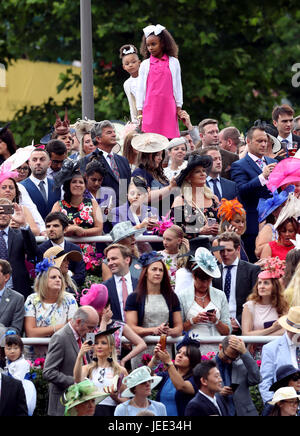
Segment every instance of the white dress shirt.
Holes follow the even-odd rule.
[[[285,335],[286,335],[287,342],[289,347],[291,360],[292,364],[295,368],[298,368],[298,365],[296,355],[296,351],[297,345],[294,344],[291,340],[286,331]]]
[[[214,193],[214,185],[212,181],[213,180],[215,180],[210,176],[207,177],[207,182],[209,186],[213,193]],[[217,183],[216,184],[219,191],[221,195],[221,199],[222,197],[222,189],[221,185],[220,176],[218,176],[215,178],[217,181]]]
[[[263,161],[264,167],[268,165],[267,164],[265,161],[264,157],[260,158],[256,156],[251,153],[248,152],[248,156],[260,167],[257,162],[257,160],[261,159]],[[258,177],[262,186],[265,186],[268,180],[262,175],[264,174],[260,174]]]
[[[199,392],[212,402],[218,410],[220,414],[221,417],[222,415],[222,413],[220,408],[217,402],[216,396],[213,397],[209,396],[202,391],[201,390],[200,388]]]
[[[231,284],[229,302],[229,307],[230,317],[234,318],[235,320],[236,316],[236,285],[237,269],[239,261],[239,260],[238,256],[233,263],[230,265],[234,267],[232,268],[231,269]],[[223,290],[225,287],[225,280],[228,269],[227,269],[225,264],[223,263],[222,262],[223,271],[222,278]]]
[[[280,142],[284,141],[288,141],[287,148],[287,149],[291,148],[293,143],[292,132],[290,132],[289,136],[286,138],[282,138],[279,134],[277,138]]]
[[[122,284],[122,278],[123,276],[119,276],[114,274],[114,278],[118,295],[122,317],[123,321],[125,318],[125,316],[123,306]],[[133,289],[131,276],[130,271],[124,276],[125,280],[128,292],[128,295],[133,292]]]

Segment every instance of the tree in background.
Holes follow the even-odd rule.
[[[300,114],[299,89],[291,84],[294,73],[291,67],[300,61],[300,47],[298,43],[300,31],[300,13],[296,0],[278,1],[265,0],[242,3],[225,0],[162,0],[156,3],[151,0],[140,1],[136,0],[124,1],[112,0],[108,2],[92,1],[93,28],[95,103],[95,117],[98,121],[105,118],[125,120],[130,116],[123,88],[123,82],[127,77],[122,69],[119,57],[119,47],[126,43],[132,43],[139,48],[143,27],[149,24],[161,23],[171,32],[179,46],[179,56],[181,65],[184,94],[184,107],[190,114],[194,124],[207,117],[218,118],[220,126],[233,125],[244,131],[258,118],[270,120],[273,106],[286,98]],[[80,60],[80,18],[79,1],[69,0],[60,1],[40,0],[2,0],[0,4],[0,58],[8,62],[13,59],[23,58],[54,62]],[[81,116],[81,101],[65,101],[60,109],[51,98],[44,106],[25,109],[16,114],[11,127],[19,136],[21,145],[26,145],[44,135],[55,120],[53,109],[62,110],[67,103],[72,122]],[[69,71],[66,75],[62,75],[59,89],[70,86],[80,86],[80,77]]]

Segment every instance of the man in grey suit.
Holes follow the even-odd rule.
[[[9,281],[12,273],[12,269],[10,263],[4,259],[0,259],[0,324],[4,325],[7,329],[11,329],[15,330],[20,335],[22,334],[24,318],[24,296],[7,286],[7,284]]]
[[[218,243],[225,248],[219,253],[223,263],[218,265],[221,272],[221,277],[217,279],[213,279],[213,286],[216,288],[224,291],[228,300],[232,327],[234,334],[240,333],[240,328],[243,306],[252,290],[257,280],[258,275],[260,271],[260,267],[245,261],[240,260],[239,256],[240,250],[240,237],[234,232],[223,232],[218,238]]]
[[[259,368],[256,362],[252,357],[241,338],[232,335],[224,338],[222,342],[219,346],[219,352],[216,357],[216,363],[223,381],[223,387],[220,393],[228,407],[230,416],[258,416],[258,412],[254,405],[248,387],[258,385],[261,381],[261,377]]]
[[[43,373],[44,378],[49,382],[49,395],[48,416],[64,416],[64,406],[61,404],[60,399],[65,391],[70,385],[74,384],[73,371],[76,359],[84,337],[88,332],[92,332],[98,327],[99,321],[99,317],[97,311],[90,306],[82,306],[76,312],[72,320],[53,335],[50,341],[48,351],[45,362]]]

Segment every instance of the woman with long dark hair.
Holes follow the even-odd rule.
[[[153,335],[156,336],[163,334],[167,336],[176,337],[180,336],[183,329],[179,300],[177,296],[172,290],[169,278],[168,272],[163,261],[163,257],[154,251],[149,253],[145,253],[141,256],[139,261],[143,267],[136,290],[128,296],[125,309],[126,315],[126,322],[138,335],[143,336]],[[137,367],[139,363],[136,358],[132,362],[133,367]],[[152,354],[154,346],[149,346],[147,352]],[[170,346],[169,351],[173,352]]]
[[[0,129],[0,165],[8,158],[15,153],[17,148],[12,132],[8,129],[9,125],[8,123],[7,125]]]

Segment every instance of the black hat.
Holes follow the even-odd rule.
[[[296,368],[292,365],[282,365],[277,369],[276,373],[276,377],[277,381],[270,386],[269,391],[271,391],[275,392],[279,388],[287,386],[288,379],[293,375],[298,374],[300,375],[300,370]]]
[[[114,334],[116,331],[120,329],[120,325],[119,327],[109,328],[105,330],[96,332],[95,335],[95,337],[100,336],[106,335],[105,336]]]
[[[74,176],[79,175],[81,175],[80,168],[80,163],[77,161],[73,161],[69,159],[65,159],[62,166],[61,170],[54,174],[53,177],[55,187],[58,188],[63,185],[66,181],[71,180]]]
[[[200,166],[204,168],[208,171],[209,171],[212,166],[213,161],[211,156],[207,155],[199,156],[201,155],[196,154],[189,157],[187,165],[185,169],[183,169],[177,177],[176,180],[177,185],[180,187],[188,175],[195,167]]]
[[[178,256],[179,257],[194,256],[196,251],[198,247],[203,247],[207,249],[212,253],[216,251],[224,250],[226,248],[223,246],[217,246],[213,247],[211,244],[210,239],[207,237],[197,236],[199,237],[194,238],[190,240],[189,241],[190,250],[186,253],[182,255]]]

